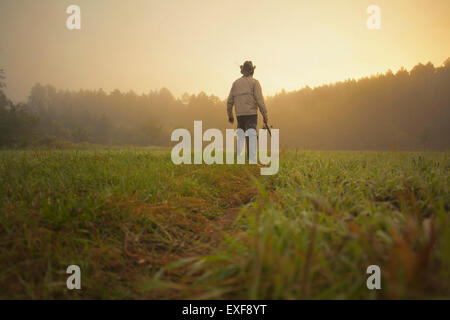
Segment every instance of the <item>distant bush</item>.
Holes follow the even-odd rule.
[[[63,149],[72,148],[75,146],[72,142],[61,139],[57,137],[53,136],[46,135],[35,140],[30,146],[33,147],[46,147],[52,149]]]

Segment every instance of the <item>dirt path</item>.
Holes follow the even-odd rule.
[[[194,280],[195,276],[191,279],[187,276],[189,269],[189,263],[171,269],[170,265],[185,260],[194,259],[204,256],[213,255],[220,247],[226,237],[232,235],[238,236],[240,230],[238,226],[234,224],[244,206],[253,201],[257,194],[256,187],[240,176],[241,185],[236,186],[239,192],[226,193],[227,198],[217,199],[217,202],[230,204],[231,208],[221,209],[217,214],[210,214],[217,209],[217,204],[200,198],[182,198],[163,204],[159,204],[138,208],[139,214],[151,216],[163,230],[164,240],[159,249],[143,252],[139,261],[143,266],[150,264],[155,266],[156,271],[165,270],[161,280],[177,285],[189,287],[188,283]],[[156,289],[144,298],[149,299],[179,299],[184,297],[185,290],[178,288]]]
[[[187,239],[187,241],[178,244],[171,250],[158,250],[155,255],[148,256],[142,260],[143,264],[150,262],[159,264],[163,269],[174,263],[193,258],[193,259],[214,254],[215,251],[219,249],[224,238],[240,231],[234,224],[241,211],[242,207],[233,207],[226,210],[215,219],[203,221],[199,221],[199,230],[192,239]],[[189,286],[189,283],[195,278],[194,274],[190,280],[186,275],[189,271],[189,263],[172,269],[170,267],[164,271],[164,275],[161,280],[176,284],[180,286],[176,288],[169,288],[154,290],[144,297],[144,299],[181,299],[186,298],[185,291],[182,286]]]

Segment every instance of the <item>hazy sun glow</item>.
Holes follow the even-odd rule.
[[[140,93],[166,86],[178,97],[185,92],[194,93],[204,91],[225,98],[233,80],[239,76],[239,65],[246,59],[252,60],[257,67],[255,75],[261,82],[265,95],[271,95],[283,89],[294,90],[306,85],[311,86],[398,69],[403,66],[408,69],[419,62],[440,65],[450,54],[450,0],[369,0],[293,0],[275,1],[249,0],[244,2],[231,0],[130,0],[0,0],[0,68],[5,69],[8,87],[6,93],[14,100],[25,100],[32,85],[38,82],[51,84],[62,89],[96,88],[130,90]],[[82,26],[80,31],[69,31],[64,24],[67,18],[66,9],[72,3],[81,7]],[[367,8],[372,3],[381,7],[382,30],[370,30],[366,28]]]

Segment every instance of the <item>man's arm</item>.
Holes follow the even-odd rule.
[[[232,123],[234,122],[233,112],[232,111],[234,103],[234,98],[233,91],[234,83],[231,89],[227,102],[227,111],[229,122]]]
[[[254,91],[256,101],[258,105],[258,107],[265,121],[267,122],[268,118],[267,114],[267,110],[265,104],[262,92],[262,89],[260,84],[258,80],[255,80],[255,93]]]

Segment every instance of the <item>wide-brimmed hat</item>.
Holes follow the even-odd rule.
[[[241,72],[243,74],[253,74],[254,70],[257,67],[253,65],[252,61],[245,61],[243,65],[240,66]]]

